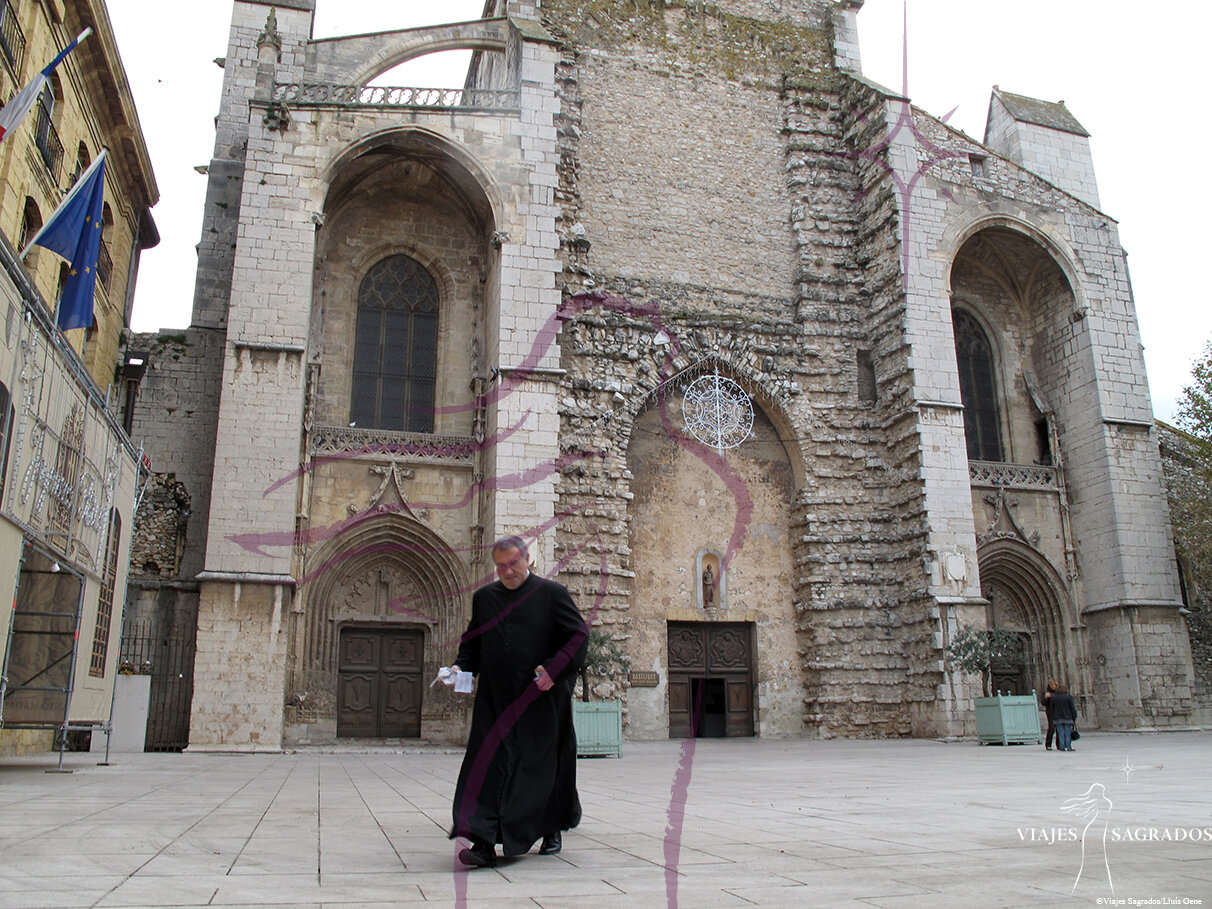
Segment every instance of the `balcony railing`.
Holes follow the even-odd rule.
[[[480,447],[472,437],[383,430],[316,424],[312,436],[312,455],[318,457],[330,456],[345,457],[400,457],[408,460],[457,464],[471,463]]]
[[[399,87],[364,85],[346,85],[326,83],[280,83],[275,85],[273,100],[278,103],[290,105],[325,105],[420,108],[425,109],[455,109],[473,111],[495,111],[516,109],[520,102],[520,93],[512,90]]]
[[[63,157],[63,145],[46,109],[40,103],[37,107],[37,118],[35,126],[35,141],[40,153],[53,181],[57,184],[59,180]]]
[[[0,0],[0,50],[15,79],[21,68],[26,44],[25,39],[9,0]]]
[[[999,462],[969,461],[971,485],[983,487],[1004,487],[1026,489],[1058,489],[1057,471],[1055,467],[1040,465],[1025,465]]]

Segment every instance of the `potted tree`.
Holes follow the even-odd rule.
[[[1042,741],[1036,696],[1034,692],[1030,695],[1015,695],[990,692],[992,665],[997,662],[1018,660],[1022,652],[1022,641],[1019,635],[1006,629],[998,628],[979,630],[964,626],[952,639],[947,654],[954,670],[971,674],[981,674],[983,696],[974,698],[978,742],[1006,744],[1038,743]]]
[[[573,704],[578,756],[620,755],[622,732],[621,703],[620,699],[591,701],[591,677],[608,688],[614,688],[614,684],[630,668],[630,659],[620,648],[610,635],[599,629],[591,629],[589,633],[585,666],[581,670],[581,700],[574,700]]]

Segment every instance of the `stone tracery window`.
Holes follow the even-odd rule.
[[[992,346],[985,332],[975,318],[960,310],[953,310],[953,325],[968,458],[972,460],[1003,461],[998,394]]]
[[[439,296],[436,280],[418,261],[406,255],[393,255],[372,266],[359,287],[350,420],[359,427],[418,432],[433,432]]]

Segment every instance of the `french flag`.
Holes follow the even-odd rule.
[[[73,40],[16,95],[0,111],[0,141],[4,140],[10,132],[18,127],[31,110],[56,67],[74,48],[92,32],[91,27],[87,27]]]

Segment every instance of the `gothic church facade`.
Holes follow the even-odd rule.
[[[1086,131],[1064,106],[994,90],[983,142],[958,132],[862,75],[855,26],[859,0],[487,0],[481,21],[313,41],[313,0],[235,0],[190,329],[136,339],[152,356],[133,422],[163,480],[165,510],[179,516],[133,560],[136,612],[175,611],[197,621],[189,747],[270,749],[349,736],[457,740],[466,728],[466,703],[429,681],[453,657],[475,587],[492,577],[487,545],[508,532],[532,539],[536,570],[568,585],[589,620],[616,640],[632,672],[597,681],[596,696],[622,699],[628,735],[933,736],[970,733],[975,680],[952,670],[945,649],[961,627],[1004,627],[1022,638],[1022,658],[993,667],[999,689],[1027,693],[1054,675],[1078,695],[1086,725],[1111,729],[1179,727],[1190,723],[1192,668],[1131,289],[1114,222],[1100,210]],[[425,92],[367,85],[399,62],[452,47],[475,51],[464,90]]]

